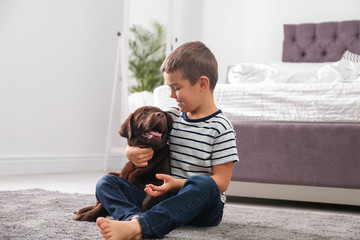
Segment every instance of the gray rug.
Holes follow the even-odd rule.
[[[277,208],[249,206],[227,202],[223,220],[219,226],[210,228],[184,227],[173,231],[167,235],[165,239],[223,239],[243,239],[247,240],[258,239],[297,239],[301,240],[314,239],[332,239],[337,240],[360,239],[360,215],[356,214],[352,215],[346,214],[322,212],[314,212]],[[0,240],[15,239],[75,239],[79,240],[88,239],[102,239],[95,223],[73,221],[74,211],[84,206],[91,205],[94,201],[94,195],[72,194],[47,191],[40,189],[9,191],[0,192]]]

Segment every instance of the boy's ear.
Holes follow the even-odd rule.
[[[206,76],[200,76],[199,80],[200,90],[207,90],[210,86],[210,81],[208,77]]]

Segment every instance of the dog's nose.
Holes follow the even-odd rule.
[[[155,115],[157,117],[162,117],[162,116],[161,112],[156,112]]]

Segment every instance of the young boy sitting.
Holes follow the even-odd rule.
[[[161,68],[166,83],[171,89],[170,97],[175,98],[178,106],[169,110],[175,119],[169,140],[171,175],[157,174],[157,177],[165,182],[160,186],[149,185],[143,190],[116,176],[106,175],[99,180],[96,189],[96,197],[115,220],[102,218],[96,220],[104,239],[126,239],[161,238],[171,231],[186,224],[197,226],[215,226],[219,224],[222,218],[225,199],[224,193],[228,186],[231,178],[233,162],[238,161],[235,133],[230,122],[216,106],[213,97],[213,91],[218,80],[217,62],[211,51],[202,42],[188,42],[175,49],[165,60]],[[152,149],[127,146],[126,156],[138,167],[146,166],[153,153]],[[146,212],[141,212],[141,204],[147,193],[154,197],[166,193],[171,194],[169,198],[161,202]]]

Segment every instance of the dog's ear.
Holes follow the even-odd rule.
[[[172,129],[173,125],[173,120],[174,122],[173,118],[170,113],[166,112],[164,112],[167,120],[167,124],[168,130],[169,131]]]
[[[133,114],[130,114],[129,116],[124,122],[121,126],[120,128],[119,135],[128,139],[128,140],[131,139],[132,135],[132,122]]]

